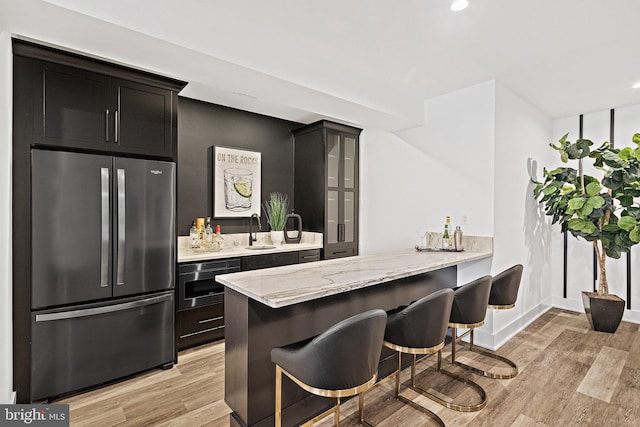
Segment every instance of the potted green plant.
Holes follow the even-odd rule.
[[[631,247],[640,241],[640,206],[637,199],[640,195],[640,133],[636,133],[632,139],[637,147],[614,148],[607,142],[592,150],[592,140],[580,139],[573,143],[567,141],[567,133],[559,141],[559,145],[549,144],[552,148],[558,151],[564,164],[569,160],[578,160],[578,170],[566,166],[550,170],[544,169],[542,182],[535,181],[534,195],[544,206],[546,215],[552,216],[552,223],[558,223],[563,231],[593,243],[599,270],[598,292],[583,292],[583,301],[588,318],[593,329],[606,332],[615,332],[621,320],[624,310],[624,300],[609,293],[606,270],[606,258],[620,258],[621,254],[629,251]],[[584,174],[583,162],[585,158],[592,159],[594,167],[603,173],[600,179]]]
[[[273,244],[280,245],[284,238],[284,231],[285,221],[288,209],[288,195],[277,192],[272,192],[268,201],[263,202],[263,209],[271,230],[271,239]]]

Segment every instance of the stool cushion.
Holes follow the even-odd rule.
[[[462,286],[454,288],[454,299],[449,322],[460,324],[473,324],[483,322],[485,318],[488,303],[492,280],[491,276],[487,275]]]
[[[428,348],[436,346],[444,341],[448,326],[448,322],[452,304],[454,292],[450,289],[442,289],[426,296],[413,303],[402,310],[388,316],[384,340],[398,346],[412,348]]]
[[[523,265],[518,264],[498,274],[493,277],[489,300],[489,305],[510,305],[515,304],[523,270]]]
[[[271,352],[271,360],[308,386],[328,390],[344,390],[359,386],[370,380],[377,372],[382,345],[387,316],[384,310],[375,309],[351,317],[336,324],[301,347],[295,345],[273,348]]]

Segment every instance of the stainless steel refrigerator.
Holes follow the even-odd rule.
[[[90,387],[155,367],[172,363],[174,355],[174,333],[175,231],[175,163],[168,162],[34,149],[32,155],[32,293],[31,401],[36,401]]]

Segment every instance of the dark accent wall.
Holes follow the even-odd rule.
[[[182,97],[179,97],[178,144],[177,230],[179,235],[187,235],[192,222],[197,217],[213,216],[213,165],[212,160],[213,146],[221,146],[262,152],[262,177],[261,200],[266,200],[271,192],[278,191],[289,195],[290,208],[293,208],[294,162],[294,141],[291,130],[301,127],[303,124],[275,118]],[[249,218],[213,218],[212,223],[221,225],[222,233],[235,233],[248,232]],[[266,221],[261,217],[263,230],[267,231]]]

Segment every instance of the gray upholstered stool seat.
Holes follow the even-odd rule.
[[[440,404],[451,409],[468,412],[481,409],[486,403],[486,393],[479,385],[441,368],[441,350],[444,346],[453,299],[454,293],[451,289],[442,289],[426,296],[395,313],[389,315],[386,328],[384,345],[389,348],[398,352],[397,358],[398,364],[396,371],[380,382],[384,381],[395,376],[396,382],[395,394],[398,399],[434,418],[442,425],[444,425],[438,416],[434,414],[426,408],[411,400],[404,398],[400,393],[401,358],[403,353],[413,355],[411,366],[411,389]],[[438,353],[437,371],[466,384],[471,386],[480,397],[480,403],[473,405],[459,405],[443,399],[445,393],[433,394],[417,386],[415,370],[418,355],[429,355]]]
[[[308,425],[334,412],[335,426],[339,425],[340,398],[359,394],[373,386],[377,378],[377,373],[387,316],[382,309],[368,311],[351,317],[338,323],[302,346],[290,346],[273,348],[271,352],[271,359],[276,365],[276,397],[275,414],[276,426],[281,426],[282,382],[283,373],[303,389],[313,394],[325,397],[336,398],[337,405],[302,425]],[[360,420],[364,422],[363,413],[363,400],[361,395],[360,400]]]
[[[489,300],[488,307],[494,309],[510,309],[514,307],[517,297],[523,271],[523,267],[521,264],[517,264],[502,272],[494,276],[493,276]]]
[[[504,379],[513,378],[517,373],[517,368],[513,362],[499,355],[477,348],[474,344],[474,330],[484,324],[492,285],[492,276],[486,275],[467,284],[454,289],[454,299],[450,316],[449,325],[452,329],[452,363],[462,367],[480,375],[491,378],[500,379]],[[510,374],[500,374],[480,369],[456,360],[457,352],[457,344],[469,334],[469,350],[500,361],[510,366],[512,370]],[[458,328],[469,329],[459,337],[457,334]]]

